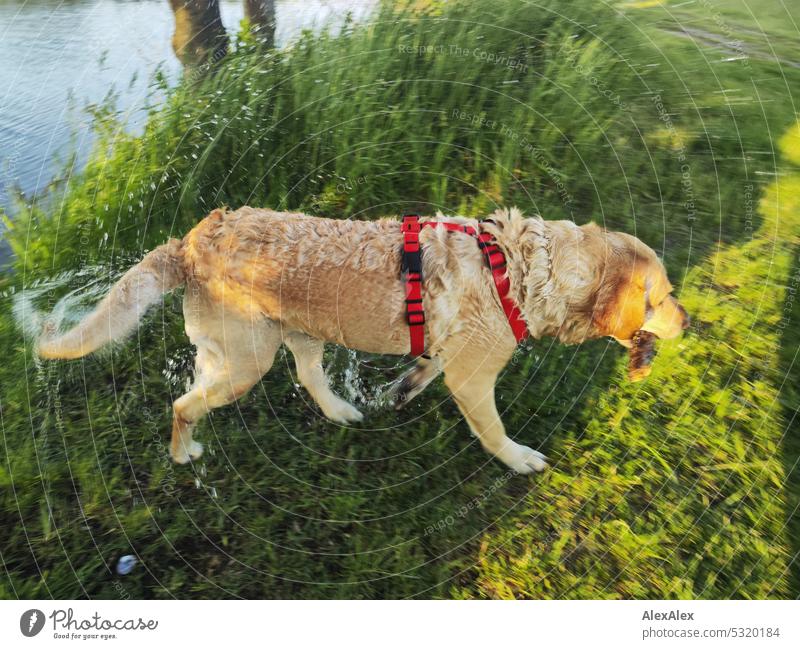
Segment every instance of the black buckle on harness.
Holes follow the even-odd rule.
[[[419,249],[414,252],[409,252],[403,251],[401,265],[401,273],[405,274],[408,273],[419,274],[421,282],[422,264],[422,259],[421,250]]]
[[[406,251],[407,239],[405,233],[419,233],[421,229],[418,216],[413,214],[408,214],[403,216],[403,224],[401,229],[404,233],[404,237],[401,265],[401,274],[417,274],[420,282],[422,278],[422,256],[421,247],[418,241],[418,235],[414,237],[412,241],[407,243],[411,245],[416,244],[413,251]]]

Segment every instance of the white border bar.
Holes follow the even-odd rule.
[[[390,601],[9,601],[0,603],[0,639],[5,647],[87,646],[99,644],[118,648],[179,643],[192,649],[242,647],[320,647],[335,646],[406,649],[431,647],[438,642],[444,647],[540,647],[544,646],[613,647],[679,646],[696,647],[799,647],[800,603],[795,601],[751,602],[543,601],[514,602]],[[21,631],[21,618],[34,608],[46,617],[42,630],[35,637],[25,637]],[[122,626],[145,626],[152,619],[156,628],[113,629]]]

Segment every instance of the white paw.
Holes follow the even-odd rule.
[[[197,460],[202,456],[203,450],[203,446],[198,442],[193,440],[187,445],[181,445],[177,451],[171,453],[173,461],[178,464],[185,464],[192,460]]]
[[[362,421],[363,419],[363,414],[353,406],[345,401],[337,398],[336,401],[323,410],[326,416],[330,419],[338,423],[345,424]]]
[[[498,455],[498,458],[505,462],[511,469],[520,474],[529,474],[535,472],[540,472],[548,467],[547,460],[548,458],[541,453],[523,445],[517,444],[513,442],[509,442]]]

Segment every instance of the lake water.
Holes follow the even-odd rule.
[[[63,167],[63,162],[70,152],[77,151],[79,164],[91,146],[90,118],[84,109],[88,105],[101,102],[111,91],[119,94],[117,106],[125,114],[130,129],[141,128],[152,75],[160,65],[170,79],[178,79],[180,67],[173,53],[170,41],[174,26],[173,16],[167,0],[0,0],[0,181],[0,207],[9,209],[13,188],[19,187],[28,196],[39,193]],[[348,2],[337,0],[277,0],[276,5],[277,28],[276,43],[282,47],[303,29],[342,22],[348,11],[356,18],[363,18],[374,5],[374,1]],[[220,0],[223,23],[229,31],[236,31],[243,16],[242,1]]]

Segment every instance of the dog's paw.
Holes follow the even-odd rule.
[[[325,415],[331,420],[341,424],[348,424],[362,421],[364,417],[362,413],[355,407],[343,400],[337,398],[337,401],[324,410]]]
[[[192,440],[188,446],[182,445],[176,450],[171,450],[171,456],[174,462],[178,464],[185,464],[192,460],[197,460],[202,456],[203,450],[203,446],[199,442]]]
[[[395,410],[400,410],[425,389],[441,372],[441,361],[435,358],[429,359],[418,358],[416,365],[402,375],[390,390],[388,395]]]
[[[544,471],[548,467],[547,460],[548,459],[545,455],[526,446],[514,443],[513,447],[504,453],[501,458],[511,469],[520,474],[527,474]]]

